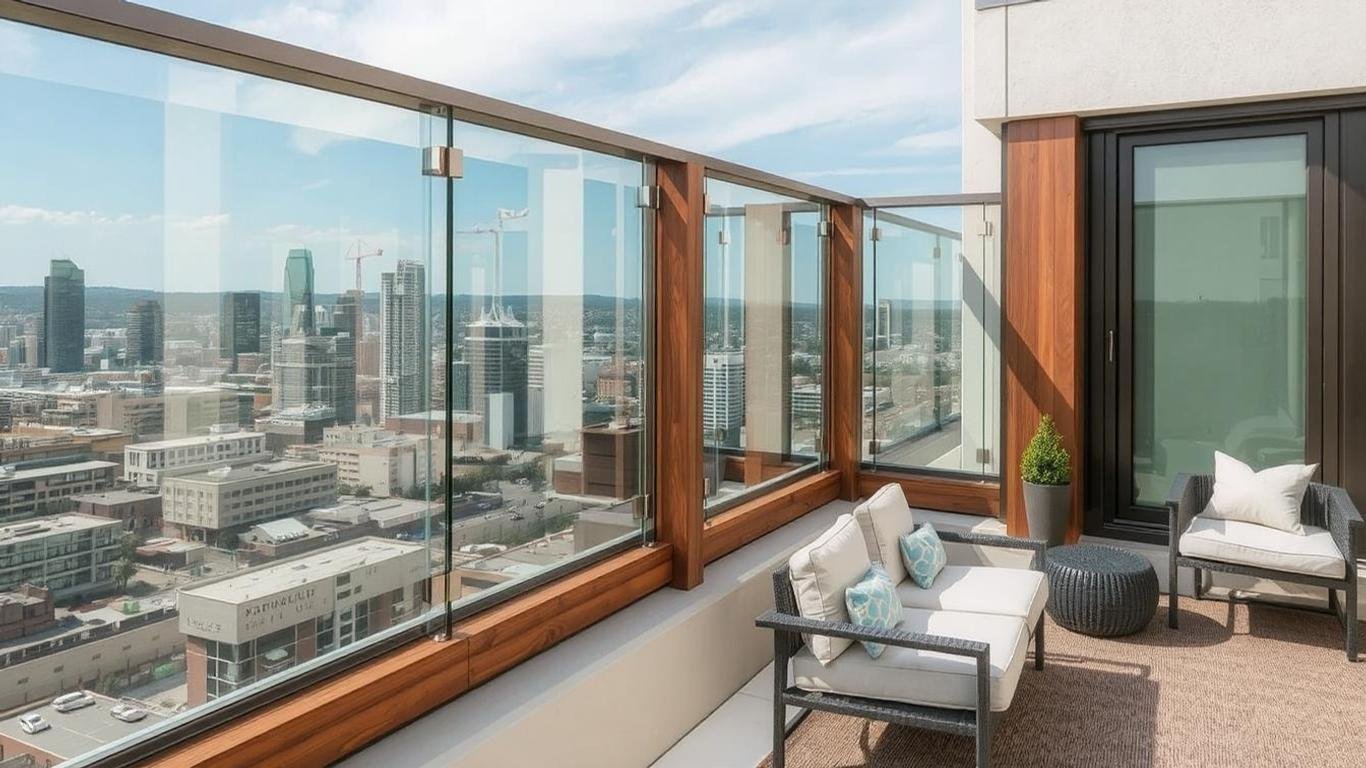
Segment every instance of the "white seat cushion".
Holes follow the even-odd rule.
[[[913,530],[915,522],[901,486],[897,483],[889,483],[882,487],[866,501],[856,507],[853,513],[859,524],[866,542],[869,556],[873,561],[881,563],[894,583],[900,583],[908,575],[901,557],[899,547],[899,538]]]
[[[1197,514],[1179,540],[1178,549],[1181,555],[1293,573],[1333,578],[1344,578],[1346,563],[1330,533],[1322,528],[1304,525],[1302,535],[1243,521],[1212,519]]]
[[[1032,633],[1046,605],[1048,597],[1048,583],[1043,573],[1032,570],[983,566],[960,566],[948,565],[943,568],[930,588],[922,588],[908,578],[897,586],[897,594],[903,606],[909,608],[956,611],[1017,617],[1025,622],[1028,631]]]
[[[879,659],[874,659],[861,647],[856,646],[846,651],[828,665],[821,665],[805,647],[793,657],[793,684],[803,690],[825,692],[926,706],[970,710],[976,707],[976,660],[972,657],[888,646]],[[1005,711],[1011,703],[1025,659],[1028,637],[1023,623],[1019,618],[959,612],[907,609],[898,628],[907,631],[985,642],[989,644],[990,706],[993,711]]]
[[[852,515],[845,514],[838,517],[833,525],[810,544],[796,551],[789,559],[790,576],[800,616],[817,621],[849,622],[846,604],[846,589],[863,579],[871,563],[860,528]],[[850,646],[852,640],[822,636],[805,637],[807,644],[817,659],[828,664]]]

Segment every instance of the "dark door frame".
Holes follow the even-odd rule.
[[[1338,305],[1336,287],[1338,256],[1338,119],[1336,111],[1310,112],[1297,103],[1292,106],[1269,104],[1257,111],[1243,105],[1232,115],[1223,110],[1182,110],[1167,123],[1150,113],[1132,119],[1106,118],[1087,125],[1086,154],[1085,246],[1087,250],[1085,376],[1087,431],[1084,461],[1089,479],[1083,506],[1086,534],[1164,544],[1167,540],[1165,510],[1131,505],[1133,383],[1132,183],[1132,149],[1141,146],[1300,134],[1306,137],[1307,170],[1305,230],[1306,244],[1306,461],[1321,463],[1318,479],[1334,483],[1338,477]]]

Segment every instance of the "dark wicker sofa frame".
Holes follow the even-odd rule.
[[[775,608],[756,619],[757,626],[774,630],[774,691],[772,768],[785,768],[786,710],[788,706],[867,718],[886,722],[976,737],[976,768],[988,768],[990,742],[995,723],[1003,713],[992,713],[990,706],[989,645],[984,642],[895,630],[880,630],[847,623],[811,620],[800,616],[786,565],[773,573]],[[802,634],[837,637],[969,657],[976,661],[976,710],[945,709],[821,692],[810,692],[788,685],[788,662],[803,644]],[[981,534],[937,531],[943,542],[1030,550],[1034,552],[1030,568],[1045,571],[1046,543],[1038,540]],[[1044,618],[1042,614],[1034,630],[1035,669],[1044,668]]]
[[[1328,530],[1345,560],[1346,567],[1344,579],[1335,579],[1287,572],[1180,555],[1179,540],[1194,516],[1205,508],[1213,493],[1213,476],[1180,474],[1174,478],[1168,502],[1170,531],[1169,542],[1169,627],[1176,629],[1179,621],[1178,569],[1185,566],[1194,569],[1195,599],[1203,599],[1203,570],[1216,571],[1326,588],[1328,592],[1328,610],[1344,624],[1346,655],[1350,661],[1358,661],[1359,635],[1357,600],[1358,578],[1356,541],[1363,527],[1363,518],[1344,489],[1317,483],[1310,484],[1302,501],[1300,519],[1302,524],[1316,526]],[[1337,590],[1346,594],[1339,604]]]

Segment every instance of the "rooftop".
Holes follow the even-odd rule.
[[[76,513],[70,513],[41,518],[0,526],[0,544],[11,545],[63,533],[76,532],[110,526],[122,526],[122,522],[116,519]]]
[[[159,499],[161,494],[121,489],[94,493],[74,495],[69,498],[77,504],[84,502],[99,504],[121,504],[148,500]]]
[[[217,443],[243,440],[255,437],[266,437],[263,433],[245,430],[235,432],[219,433],[157,441],[139,442],[127,446],[125,450],[133,450],[150,451]]]
[[[0,721],[0,735],[19,743],[26,744],[63,759],[71,758],[138,732],[162,721],[166,717],[148,710],[146,717],[139,722],[127,723],[110,715],[110,709],[121,701],[92,692],[88,692],[97,702],[93,705],[63,713],[52,708],[49,702]],[[51,728],[36,734],[27,734],[18,722],[19,715],[36,713],[50,724]]]
[[[91,460],[85,461],[24,469],[15,469],[12,465],[5,467],[0,467],[0,482],[11,482],[23,480],[43,478],[68,473],[97,470],[117,468],[118,464],[106,461]]]
[[[323,468],[336,469],[334,464],[319,462],[279,459],[279,460],[260,462],[244,465],[221,466],[216,468],[166,478],[166,483],[183,483],[187,482],[215,484],[224,484],[290,472]]]
[[[190,588],[180,590],[181,594],[229,603],[238,604],[309,584],[325,581],[342,574],[349,573],[363,567],[413,553],[426,553],[427,546],[373,537],[366,537],[324,550],[287,559],[241,574],[231,575]]]

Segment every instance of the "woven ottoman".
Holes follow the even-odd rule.
[[[1049,548],[1047,555],[1046,567],[1050,592],[1046,610],[1056,623],[1069,630],[1093,636],[1119,636],[1137,632],[1147,625],[1155,613],[1159,593],[1157,577],[1150,562],[1139,555],[1114,547],[1090,544],[1078,544]]]

